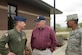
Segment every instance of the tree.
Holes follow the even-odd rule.
[[[60,24],[56,24],[56,28],[59,28],[57,29],[61,28],[61,25]]]
[[[79,24],[82,29],[82,23],[79,23]]]
[[[61,29],[61,25],[60,24],[56,24],[56,32],[60,31],[58,30]]]

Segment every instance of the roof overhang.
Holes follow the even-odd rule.
[[[41,0],[20,0],[24,2],[25,2],[29,5],[30,5],[39,9],[45,10],[49,12],[51,13],[49,14],[61,14],[63,13],[59,10],[53,7],[46,3]]]

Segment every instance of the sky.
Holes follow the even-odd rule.
[[[55,1],[55,5],[57,5],[55,7],[64,13],[60,14],[57,14],[56,17],[56,24],[60,24],[62,27],[66,27],[66,22],[65,22],[67,15],[76,14],[78,14],[79,22],[80,23],[82,23],[82,0],[55,0]],[[54,3],[53,1],[54,1],[54,0],[43,0],[45,2],[51,5],[52,7]],[[51,15],[51,26],[53,26],[53,15]]]

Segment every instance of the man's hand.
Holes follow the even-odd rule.
[[[15,53],[11,52],[9,52],[8,55],[17,55]]]
[[[31,49],[26,48],[24,51],[24,55],[33,55],[31,53]]]

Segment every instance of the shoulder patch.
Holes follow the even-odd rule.
[[[7,37],[8,35],[8,33],[5,33],[3,36]]]

